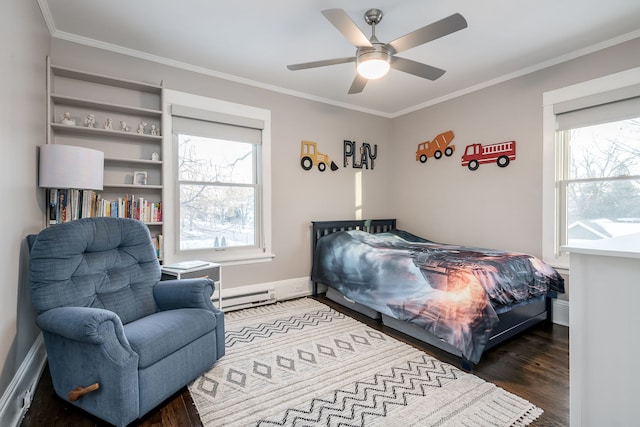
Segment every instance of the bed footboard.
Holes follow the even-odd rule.
[[[500,321],[492,333],[486,346],[484,351],[488,350],[509,339],[529,329],[538,323],[550,319],[550,315],[551,299],[547,297],[531,303],[516,307],[512,310],[499,315]],[[461,358],[461,365],[464,371],[472,372],[474,363],[465,358],[462,354],[460,350],[438,338],[424,329],[405,321],[395,319],[383,314],[382,319],[383,323],[389,327],[456,356]]]

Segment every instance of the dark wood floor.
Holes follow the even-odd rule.
[[[544,413],[531,427],[563,427],[569,425],[569,328],[545,322],[535,326],[524,334],[507,341],[484,353],[481,362],[474,369],[474,374],[503,388],[529,401],[543,409]],[[109,425],[70,405],[55,395],[47,368],[37,388],[32,405],[21,425],[23,427],[61,427],[65,426],[82,427],[105,426]],[[185,387],[145,417],[129,425],[142,427],[161,426],[202,426],[188,391]],[[318,300],[373,327],[425,351],[440,360],[460,366],[458,359],[446,353],[385,327],[378,322],[356,313],[320,296]]]

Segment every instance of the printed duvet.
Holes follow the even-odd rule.
[[[477,363],[498,320],[497,314],[507,311],[515,306],[564,292],[564,279],[552,268],[535,257],[525,254],[435,243],[399,230],[387,233],[373,234],[360,231],[342,231],[325,236],[318,241],[313,261],[312,280],[334,288],[348,298],[391,317],[418,325],[461,351],[462,355],[473,363]]]

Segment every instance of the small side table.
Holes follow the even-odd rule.
[[[195,262],[184,262],[162,266],[162,271],[161,280],[168,280],[194,278],[209,278],[215,282],[215,289],[218,293],[217,299],[218,307],[221,311],[223,309],[222,300],[222,290],[221,269],[221,265],[216,263],[206,262],[199,263]],[[197,265],[192,267],[189,265]]]

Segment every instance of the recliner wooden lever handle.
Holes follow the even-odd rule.
[[[71,401],[76,401],[84,396],[84,395],[96,390],[100,387],[99,383],[94,383],[94,384],[84,387],[80,386],[76,388],[68,393],[68,399]]]

